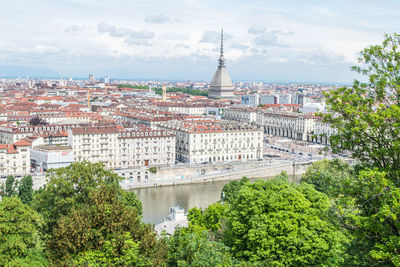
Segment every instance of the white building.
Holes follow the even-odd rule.
[[[293,139],[306,141],[310,139],[313,134],[314,130],[315,117],[311,115],[303,115],[295,113],[275,113],[265,112],[262,114],[263,118],[263,125],[265,133],[271,135],[291,138]]]
[[[233,107],[225,109],[224,108],[224,112],[222,118],[227,120],[231,120],[246,123],[256,123],[257,119],[257,110],[256,108],[246,107]]]
[[[26,175],[30,173],[30,145],[32,144],[24,140],[21,140],[13,144],[0,144],[0,175]]]
[[[172,132],[165,130],[140,129],[140,128],[128,131],[119,126],[94,126],[90,127],[85,127],[70,129],[68,135],[69,143],[74,152],[74,161],[102,162],[108,168],[135,168],[145,166],[166,166],[175,164],[175,136]]]
[[[72,148],[74,152],[74,160],[79,161],[100,162],[104,164],[108,168],[115,168],[119,166],[118,149],[118,137],[121,130],[115,126],[89,126],[87,127],[79,127],[68,130],[68,143]]]
[[[175,164],[175,136],[172,132],[165,130],[138,130],[134,131],[129,131],[119,132],[117,141],[119,145],[118,149],[119,159],[119,167],[124,167],[157,166],[166,166]]]
[[[68,166],[74,162],[74,154],[71,146],[46,145],[41,145],[31,148],[31,165],[38,170],[45,171],[51,169],[55,169]]]
[[[242,95],[241,98],[241,104],[246,106],[250,106],[257,107],[260,103],[260,95],[258,94],[255,94],[251,95]]]
[[[219,162],[237,160],[254,160],[262,157],[263,143],[263,130],[257,127],[235,122],[227,121],[203,120],[187,120],[183,121],[174,121],[159,125],[176,133],[176,154],[177,160],[190,163]]]

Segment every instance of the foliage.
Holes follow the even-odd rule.
[[[341,88],[329,91],[325,95],[329,112],[323,115],[325,121],[332,124],[338,133],[329,138],[334,151],[348,150],[352,152],[352,156],[368,166],[377,167],[387,172],[389,176],[396,177],[400,167],[400,126],[400,35],[395,34],[386,36],[382,45],[375,45],[363,50],[359,59],[361,66],[356,66],[352,68],[359,73],[368,76],[368,82],[362,83],[356,80],[351,88]]]
[[[149,170],[151,173],[156,174],[157,172],[157,167],[150,167]]]
[[[5,266],[8,267],[29,267],[33,266],[38,267],[44,267],[49,266],[49,264],[44,253],[40,251],[36,250],[29,250],[26,256],[22,258],[15,258],[7,263]]]
[[[129,206],[134,208],[140,216],[143,214],[142,204],[134,192],[130,192],[122,191],[122,199],[125,204]]]
[[[248,183],[242,186],[237,197],[231,205],[227,218],[227,229],[225,233],[225,243],[232,249],[232,253],[236,258],[253,262],[262,261],[266,264],[271,264],[283,266],[305,266],[328,263],[339,259],[334,259],[338,252],[343,250],[342,244],[345,240],[343,234],[328,222],[327,215],[330,204],[328,197],[317,191],[310,185],[306,184],[296,185],[290,184],[279,176],[279,178],[267,181],[259,180],[252,184]]]
[[[32,176],[28,175],[29,176],[24,176],[21,180],[19,184],[18,191],[18,196],[24,204],[28,204],[29,205],[33,199],[33,183]]]
[[[168,266],[233,266],[233,260],[229,252],[229,248],[221,243],[214,241],[209,241],[207,231],[191,231],[186,228],[177,228],[173,236],[168,241],[168,245],[169,249],[168,254]]]
[[[156,235],[151,226],[141,222],[138,214],[141,209],[133,193],[124,193],[119,185],[120,178],[115,174],[105,169],[102,164],[93,164],[86,162],[72,164],[65,168],[54,170],[51,174],[50,179],[46,186],[35,195],[34,206],[44,215],[45,225],[43,229],[51,262],[55,265],[70,265],[75,258],[89,260],[91,253],[105,253],[105,244],[111,244],[115,247],[113,256],[122,258],[131,257],[137,244],[141,256],[147,262],[151,262],[151,265],[164,265],[166,249],[162,242],[156,240]],[[125,246],[125,233],[129,233],[134,243],[130,248]]]
[[[48,123],[43,119],[39,118],[39,116],[34,116],[36,117],[32,117],[29,121],[29,124],[32,125],[36,126],[37,125],[47,125]]]
[[[218,202],[208,206],[204,211],[195,207],[189,210],[188,215],[188,219],[191,225],[196,225],[204,227],[206,229],[213,231],[217,231],[221,229],[223,219],[227,210],[227,206]]]
[[[134,85],[124,84],[120,84],[119,83],[118,88],[125,88],[140,89],[149,89],[149,86],[147,85]]]
[[[180,92],[191,95],[198,96],[208,96],[208,93],[209,92],[196,89],[184,88],[179,88],[174,87],[170,88],[167,88],[167,93],[170,92]],[[156,88],[155,91],[156,94],[162,95],[162,88]]]
[[[7,176],[5,184],[2,185],[2,196],[6,197],[10,197],[18,195],[18,182],[15,178],[14,176],[10,175],[8,176]]]
[[[120,179],[117,174],[105,169],[103,165],[99,163],[94,164],[87,162],[77,162],[67,167],[54,170],[49,174],[48,181],[44,188],[38,191],[34,198],[33,204],[36,209],[44,218],[45,223],[43,231],[45,235],[51,234],[56,221],[63,216],[68,214],[71,209],[75,206],[84,203],[88,200],[90,192],[101,184],[114,184],[116,187]]]
[[[125,234],[118,237],[120,239],[113,238],[110,240],[106,240],[102,248],[98,250],[89,250],[82,253],[77,256],[74,260],[74,264],[81,266],[147,266],[151,265],[151,261],[143,257],[140,253],[139,249],[140,243],[134,241],[131,237],[129,233],[125,233]]]
[[[242,186],[243,185],[248,182],[250,181],[247,177],[243,177],[240,181],[235,180],[225,185],[224,186],[222,190],[221,197],[221,201],[229,203],[232,203],[237,197],[239,191]]]
[[[358,174],[356,184],[347,191],[356,201],[357,212],[351,215],[355,237],[352,246],[359,257],[359,263],[367,265],[400,265],[399,253],[400,247],[400,225],[398,219],[400,215],[399,199],[400,165],[400,42],[400,35],[386,35],[382,45],[375,45],[363,50],[359,59],[360,65],[352,68],[358,73],[367,76],[368,80],[365,84],[356,80],[351,88],[340,88],[326,93],[326,101],[328,105],[328,113],[323,115],[325,122],[331,123],[338,132],[330,138],[333,152],[347,150],[352,151],[352,156],[360,161],[362,165]]]
[[[315,189],[326,194],[330,197],[337,197],[346,191],[354,181],[355,174],[349,164],[345,162],[338,159],[331,160],[324,159],[313,163],[302,176],[301,181],[307,183],[315,185]]]
[[[15,266],[15,262],[21,262],[26,261],[28,256],[41,251],[41,242],[39,237],[39,233],[37,228],[40,223],[40,217],[32,208],[22,203],[20,199],[15,197],[5,197],[0,203],[0,267],[8,264],[11,266]]]

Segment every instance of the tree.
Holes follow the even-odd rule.
[[[91,192],[88,201],[84,204],[73,208],[68,214],[57,221],[51,240],[47,241],[53,263],[58,264],[69,263],[74,258],[89,254],[93,251],[109,253],[107,246],[112,245],[112,253],[113,257],[126,260],[134,254],[149,265],[162,265],[164,261],[165,250],[162,242],[156,239],[156,234],[151,226],[140,222],[136,209],[126,205],[116,197],[118,188],[101,184],[100,188]],[[119,266],[125,266],[121,262]],[[138,249],[138,253],[134,252]]]
[[[21,179],[18,190],[18,196],[24,204],[28,204],[29,205],[33,199],[33,183],[32,176],[28,175],[29,176],[25,176]]]
[[[140,216],[143,214],[142,204],[134,192],[128,192],[122,191],[123,202],[127,205],[134,208]]]
[[[105,169],[103,165],[98,163],[94,164],[86,162],[72,164],[68,167],[55,170],[50,174],[49,180],[45,187],[35,195],[33,206],[43,214],[45,224],[42,232],[45,236],[48,250],[52,264],[57,265],[71,265],[75,259],[87,259],[91,252],[104,253],[106,244],[112,244],[115,258],[124,257],[131,252],[125,250],[135,249],[137,244],[141,257],[147,262],[151,262],[151,265],[164,265],[166,249],[162,241],[158,241],[151,225],[141,223],[139,214],[141,206],[133,194],[124,192],[119,185],[120,178],[114,173]],[[132,247],[126,247],[124,237],[128,232],[133,242]]]
[[[329,112],[323,116],[325,121],[331,124],[338,131],[330,139],[333,151],[350,150],[354,158],[359,160],[361,164],[358,168],[359,172],[356,177],[356,183],[347,191],[356,201],[356,212],[347,216],[352,218],[355,237],[353,247],[357,248],[357,253],[360,257],[359,261],[366,265],[400,265],[399,253],[400,249],[400,225],[398,220],[400,216],[399,197],[400,183],[400,61],[400,34],[392,35],[386,35],[382,45],[375,45],[363,50],[359,59],[360,65],[352,68],[357,72],[368,77],[368,81],[363,83],[356,80],[351,88],[340,88],[326,93],[326,100]]]
[[[225,185],[224,186],[222,190],[221,196],[221,200],[224,202],[232,203],[236,198],[241,187],[241,186],[250,181],[247,177],[243,177],[240,181],[235,180]]]
[[[330,123],[338,132],[330,138],[331,145],[334,152],[348,150],[352,152],[352,157],[358,159],[365,165],[378,168],[385,171],[396,180],[400,169],[400,113],[400,35],[386,35],[382,45],[375,45],[363,50],[359,59],[360,65],[352,68],[360,74],[368,76],[368,82],[364,83],[355,81],[352,87],[345,87],[325,93],[326,100],[329,112],[323,115],[324,121]]]
[[[157,167],[150,167],[149,170],[151,173],[156,174],[157,172]]]
[[[38,227],[40,224],[40,217],[32,208],[22,203],[20,199],[15,197],[5,197],[0,203],[0,265],[2,266],[10,264],[15,266],[16,262],[25,262],[30,260],[28,259],[33,259],[32,255],[41,253],[41,242],[39,235]],[[40,256],[42,263],[44,258]]]
[[[40,118],[38,117],[40,116],[34,116],[36,117],[32,117],[29,121],[29,124],[32,125],[47,125],[48,123],[44,120]]]
[[[234,262],[229,252],[229,248],[219,242],[209,240],[207,231],[192,231],[187,228],[177,228],[173,236],[168,239],[168,266],[233,266]]]
[[[330,197],[336,198],[341,194],[345,193],[346,189],[350,187],[354,180],[355,173],[348,163],[347,163],[338,159],[331,160],[324,159],[313,163],[302,176],[301,181],[307,183],[315,185],[315,189],[326,194]]]
[[[44,234],[48,235],[52,233],[53,228],[59,218],[68,214],[73,207],[84,203],[89,199],[90,192],[102,184],[108,184],[118,186],[118,182],[122,179],[117,174],[105,169],[101,163],[77,162],[67,167],[54,170],[49,174],[48,181],[44,188],[38,191],[35,195],[33,205],[38,212],[44,217]]]
[[[8,175],[6,181],[4,186],[3,184],[2,191],[2,196],[6,197],[10,197],[14,196],[18,194],[18,182],[13,175]]]
[[[147,266],[151,265],[151,261],[143,257],[140,253],[139,247],[140,243],[134,241],[129,233],[124,234],[118,237],[123,239],[121,240],[114,238],[105,242],[101,249],[97,250],[89,250],[82,253],[78,255],[74,261],[74,264],[81,266]]]
[[[204,211],[195,207],[189,210],[188,215],[188,219],[190,224],[204,227],[204,228],[215,232],[221,229],[223,219],[227,210],[227,206],[223,204],[217,202],[208,206]]]
[[[298,185],[290,184],[281,177],[266,181],[258,180],[252,184],[248,183],[242,186],[237,197],[230,206],[227,218],[227,228],[224,234],[224,241],[231,249],[233,254],[237,259],[269,265],[288,266],[307,266],[321,264],[326,264],[340,260],[336,255],[344,249],[342,244],[345,240],[344,235],[329,222],[327,214],[330,204],[328,197],[314,189],[311,185],[305,184]]]

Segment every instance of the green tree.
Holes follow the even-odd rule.
[[[77,162],[67,167],[54,170],[49,174],[48,181],[44,188],[39,190],[34,197],[33,205],[38,212],[44,217],[44,226],[43,230],[45,235],[51,234],[54,226],[61,217],[68,214],[71,209],[76,206],[85,203],[89,198],[90,192],[102,184],[112,184],[117,186],[121,178],[116,174],[104,168],[104,165],[97,163],[93,164],[88,162]]]
[[[327,196],[315,190],[312,186],[307,184],[296,185],[290,184],[280,177],[267,181],[259,180],[252,184],[248,183],[242,186],[237,197],[230,206],[229,212],[227,216],[227,228],[224,234],[225,243],[231,248],[234,256],[239,259],[254,262],[262,262],[262,264],[270,264],[282,266],[307,266],[341,261],[337,256],[344,248],[342,243],[345,239],[344,235],[329,222],[327,214],[330,206],[330,202]]]
[[[18,195],[18,182],[15,178],[14,176],[10,175],[8,177],[7,175],[6,181],[2,188],[2,196],[9,197],[15,196]]]
[[[230,182],[223,187],[221,195],[221,200],[224,202],[232,203],[236,198],[241,187],[246,183],[250,181],[247,177],[243,177],[240,181],[235,180]]]
[[[339,151],[348,150],[352,152],[352,156],[368,166],[376,167],[387,172],[396,180],[400,169],[400,125],[400,35],[394,34],[386,35],[382,45],[375,45],[363,50],[359,59],[360,65],[352,68],[357,72],[368,77],[368,82],[364,83],[355,80],[353,87],[345,87],[330,91],[325,94],[329,112],[323,115],[325,121],[337,129],[337,133],[330,138],[332,148],[335,152]]]
[[[306,172],[302,175],[301,182],[304,182],[315,185],[315,189],[326,194],[330,197],[337,197],[345,192],[347,188],[349,188],[354,181],[355,173],[349,164],[345,162],[338,159],[331,160],[323,159],[323,160],[315,162],[308,168]]]
[[[228,209],[226,205],[217,202],[208,206],[204,211],[195,207],[189,210],[188,215],[188,219],[191,225],[195,225],[203,227],[208,230],[215,232],[221,230],[222,224],[226,214],[227,209]]]
[[[74,260],[74,264],[81,266],[147,266],[151,265],[151,261],[147,260],[140,253],[140,248],[139,250],[140,243],[134,241],[129,233],[127,233],[124,235],[118,236],[119,239],[115,238],[105,241],[101,249],[97,250],[89,250],[82,253],[77,256]]]
[[[141,217],[143,212],[142,205],[142,204],[134,192],[127,192],[123,191],[122,194],[122,199],[125,204],[134,208]]]
[[[104,252],[104,247],[107,242],[111,242],[116,247],[113,256],[122,258],[126,256],[124,249],[136,249],[133,247],[129,248],[125,247],[125,234],[129,233],[130,237],[138,248],[141,256],[152,265],[162,265],[165,260],[165,253],[166,249],[162,242],[156,239],[156,234],[150,225],[142,223],[138,214],[141,209],[134,196],[130,193],[123,192],[119,184],[120,179],[116,174],[105,169],[103,165],[85,162],[72,164],[68,167],[59,169],[53,171],[46,186],[35,195],[34,206],[43,214],[46,227],[42,229],[46,237],[46,242],[52,265],[71,265],[76,257],[89,257],[90,252]]]
[[[33,183],[32,176],[28,175],[29,176],[24,176],[21,180],[19,184],[18,191],[18,195],[21,200],[24,204],[30,204],[33,199]]]
[[[360,255],[359,262],[366,265],[400,265],[399,253],[400,249],[400,225],[398,219],[400,215],[399,201],[400,175],[400,45],[400,35],[394,34],[392,35],[385,35],[385,39],[381,45],[370,46],[361,52],[360,65],[352,68],[357,72],[367,77],[367,82],[355,81],[352,87],[340,88],[326,93],[326,101],[328,105],[328,113],[323,115],[325,122],[329,123],[338,131],[330,139],[333,151],[350,150],[354,158],[359,160],[362,165],[358,167],[360,171],[356,178],[356,184],[347,191],[356,199],[356,208],[355,213],[349,215],[354,223],[350,226],[354,229],[355,237],[352,248],[356,248],[356,254]]]
[[[219,242],[209,240],[207,231],[191,231],[186,228],[178,228],[172,237],[168,239],[168,266],[233,266],[233,260],[229,252],[229,248]]]
[[[20,199],[15,197],[8,197],[1,200],[0,205],[0,266],[10,265],[14,265],[18,262],[26,262],[33,261],[33,254],[41,254],[41,243],[39,235],[38,227],[40,224],[40,217],[32,208],[22,203]],[[43,257],[39,256],[39,257],[43,263]]]

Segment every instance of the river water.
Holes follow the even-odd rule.
[[[205,208],[219,200],[220,200],[221,192],[224,185],[231,181],[217,181],[219,182],[201,183],[189,184],[146,188],[132,189],[132,191],[136,193],[143,206],[143,222],[158,224],[169,214],[169,207],[178,206],[184,208],[185,212],[194,207]],[[296,176],[298,179],[300,176]]]
[[[169,214],[169,207],[178,206],[184,208],[185,212],[194,207],[205,208],[219,200],[223,186],[230,181],[218,181],[220,182],[190,184],[169,186],[134,189],[132,191],[136,193],[143,206],[143,222],[158,224]]]

